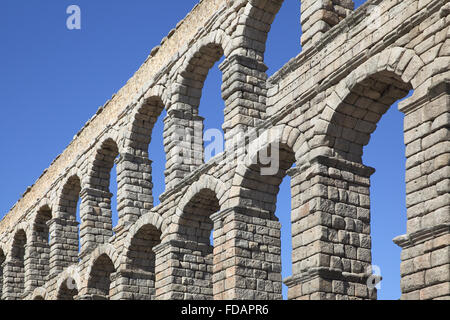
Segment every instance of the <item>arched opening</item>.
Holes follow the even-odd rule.
[[[74,298],[78,295],[78,290],[76,282],[71,278],[70,277],[63,281],[58,291],[57,296],[57,300],[64,300],[68,301],[75,300]]]
[[[114,235],[114,231],[117,226],[119,221],[118,206],[118,190],[117,165],[117,161],[119,160],[119,156],[117,156],[114,160],[114,164],[110,172],[110,177],[109,190],[111,193],[111,211],[112,227],[113,233]]]
[[[281,234],[280,238],[281,242],[281,263],[282,269],[281,274],[283,279],[289,278],[292,274],[292,251],[293,253],[292,245],[292,219],[291,215],[292,209],[292,192],[291,187],[292,183],[290,175],[286,175],[283,179],[279,187],[279,191],[277,196],[275,216],[278,217],[281,224]],[[288,289],[287,285],[283,283],[282,293],[284,301],[288,299]],[[295,163],[294,165],[291,169],[295,168]]]
[[[119,156],[119,151],[117,145],[115,141],[111,139],[107,139],[107,140],[103,142],[100,148],[97,152],[93,165],[93,169],[91,175],[91,187],[106,192],[110,192],[110,185],[111,171],[114,166],[115,162],[114,160]]]
[[[225,148],[224,141],[224,134],[222,126],[224,122],[225,103],[221,96],[222,78],[222,73],[219,69],[220,64],[225,60],[223,55],[210,69],[208,75],[205,79],[201,97],[199,114],[204,118],[203,140],[204,156],[204,162],[206,163],[214,157],[222,152]]]
[[[151,182],[153,201],[153,205],[155,206],[159,205],[160,201],[159,197],[165,190],[165,175],[166,157],[164,145],[164,123],[163,119],[167,118],[167,113],[164,108],[154,126],[151,135],[151,140],[148,146],[148,154],[151,161]]]
[[[33,253],[30,253],[33,261],[31,261],[33,267],[31,270],[31,275],[33,279],[35,279],[34,287],[40,287],[44,286],[50,271],[50,244],[51,240],[49,226],[48,224],[52,218],[52,214],[51,209],[47,206],[43,206],[37,213],[33,228]]]
[[[372,134],[370,143],[364,148],[363,163],[378,169],[371,178],[371,187],[370,191],[372,246],[372,264],[378,266],[383,278],[378,290],[378,300],[395,300],[400,298],[401,294],[400,285],[400,259],[401,249],[391,241],[398,235],[406,233],[406,210],[405,167],[406,161],[403,128],[404,114],[398,110],[396,102],[382,118],[378,124],[377,130]],[[383,154],[379,155],[381,149]]]
[[[142,176],[139,175],[139,179],[136,179],[136,173],[130,172],[121,174],[119,184],[119,188],[124,188],[127,178],[132,179],[142,189],[142,193],[148,197],[145,201],[144,207],[151,208],[159,203],[159,195],[163,193],[165,189],[166,152],[169,145],[165,145],[164,136],[164,123],[167,114],[162,101],[159,97],[151,97],[146,100],[144,105],[139,109],[134,118],[132,128],[131,147],[136,150],[135,152],[137,156],[141,157],[141,160],[136,159],[135,164],[138,166]]]
[[[221,90],[218,86],[223,83],[220,74],[216,68],[211,73],[211,79],[205,84],[207,77],[214,65],[220,61],[224,54],[222,47],[214,42],[201,46],[188,62],[181,74],[181,82],[177,94],[177,99],[169,111],[169,117],[166,122],[166,126],[178,126],[175,139],[180,150],[179,154],[173,154],[174,157],[182,157],[181,162],[174,166],[172,170],[168,169],[169,177],[178,178],[194,170],[200,165],[223,150],[223,133],[224,119],[231,110],[220,108],[224,103],[221,97]],[[215,144],[209,148],[209,154],[205,155],[205,147],[210,144]],[[170,179],[173,185],[176,180]],[[218,104],[221,112],[218,112]],[[170,183],[166,179],[166,184]]]
[[[356,261],[354,265],[359,267],[351,272],[366,272],[370,271],[380,276],[384,279],[374,287],[379,299],[397,299],[400,294],[399,279],[400,251],[391,240],[396,236],[404,233],[406,224],[405,183],[405,150],[403,136],[403,115],[391,106],[411,93],[412,87],[409,83],[405,83],[396,73],[389,71],[383,71],[368,76],[350,89],[350,93],[338,107],[327,132],[331,134],[330,141],[337,156],[348,161],[362,164],[364,158],[364,165],[374,165],[377,171],[363,188],[358,185],[358,189],[348,190],[350,206],[357,206],[358,214],[357,224],[363,226],[356,230],[350,230],[349,223],[345,226],[350,233],[359,232],[361,241],[352,243],[352,250],[367,250],[368,256],[362,261]],[[359,191],[359,202],[354,199]],[[383,117],[389,109],[389,116]],[[378,126],[385,130],[379,132]],[[351,259],[360,259],[356,257]]]
[[[93,300],[107,300],[111,299],[113,286],[114,276],[116,271],[113,263],[107,254],[101,254],[95,261],[92,267],[91,272],[89,276],[88,287],[88,295],[90,295]]]
[[[189,269],[185,271],[190,283],[187,283],[187,299],[204,299],[213,300],[213,247],[211,244],[211,233],[213,229],[213,223],[210,216],[220,210],[219,201],[214,191],[207,189],[201,189],[197,194],[192,197],[183,210],[183,214],[179,221],[178,232],[181,238],[186,244],[186,248],[185,253],[180,256],[182,265],[189,263]]]
[[[401,78],[393,72],[383,71],[370,76],[353,86],[350,93],[336,111],[332,119],[328,132],[331,136],[330,141],[338,155],[344,159],[360,163],[362,162],[363,147],[369,143],[371,135],[377,127],[377,123],[393,104],[407,96],[412,88],[411,84],[405,84]]]
[[[83,211],[81,230],[81,238],[83,239],[82,250],[88,250],[93,248],[98,244],[106,243],[113,234],[113,218],[112,197],[114,196],[110,191],[111,172],[115,164],[115,160],[119,155],[119,151],[116,143],[113,139],[108,139],[102,143],[100,148],[97,153],[93,163],[92,169],[89,175],[89,187],[86,191],[86,202],[90,204],[88,210]]]
[[[48,222],[52,219],[52,214],[51,209],[47,206],[42,207],[37,213],[35,222],[34,224],[33,235],[35,238],[34,240],[40,243],[46,243],[48,247],[51,239],[51,236],[49,230]]]
[[[2,249],[0,249],[0,299],[2,299],[3,295],[3,291],[4,273],[4,264],[6,260],[6,256]]]
[[[80,198],[81,186],[80,179],[76,176],[71,176],[67,181],[62,190],[58,211],[60,216],[56,223],[56,231],[51,239],[50,244],[52,248],[51,253],[56,255],[50,257],[51,265],[65,267],[78,262],[78,256],[80,249],[80,212],[81,196]],[[62,256],[58,253],[64,252]]]
[[[253,161],[254,163],[247,167],[240,185],[240,199],[255,217],[253,222],[247,226],[247,229],[254,230],[253,240],[258,244],[250,251],[254,266],[258,269],[262,266],[262,270],[254,271],[259,274],[259,281],[267,284],[262,287],[258,286],[261,296],[266,299],[276,299],[287,298],[287,289],[282,287],[282,280],[289,277],[299,257],[295,255],[292,247],[297,244],[290,235],[295,236],[296,226],[298,219],[293,212],[297,208],[293,205],[300,195],[296,191],[298,187],[295,180],[291,181],[289,169],[293,168],[295,161],[295,155],[291,147],[283,143],[267,147],[267,151],[261,150]],[[270,160],[270,171],[267,166],[267,155]],[[282,240],[289,242],[282,244]]]
[[[148,224],[141,227],[131,240],[131,244],[127,252],[127,270],[121,273],[125,274],[129,274],[130,283],[137,285],[137,292],[131,292],[131,300],[153,300],[155,295],[155,274],[156,256],[153,250],[155,246],[161,243],[161,232],[152,225]]]
[[[222,82],[221,73],[218,66],[224,61],[224,52],[221,46],[213,43],[202,46],[199,50],[189,62],[186,71],[182,73],[183,79],[183,85],[186,86],[186,96],[193,97],[190,101],[192,116],[200,116],[199,108],[210,116],[203,122],[212,124],[213,129],[217,123],[223,124],[223,108],[219,113],[217,103],[223,106],[224,102],[221,98],[221,93],[219,87]],[[211,77],[211,80],[205,81]],[[209,126],[203,126],[207,128]]]
[[[11,258],[10,265],[8,265],[9,273],[12,277],[13,284],[11,282],[13,292],[12,296],[16,299],[22,299],[25,291],[25,260],[27,239],[26,234],[24,230],[18,230],[13,239],[13,243],[11,253]]]
[[[42,296],[39,295],[35,297],[34,298],[33,300],[45,300]]]

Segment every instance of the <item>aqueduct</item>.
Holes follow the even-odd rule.
[[[401,276],[402,299],[450,299],[450,2],[446,0],[369,0],[355,11],[352,0],[301,0],[302,51],[269,79],[264,61],[265,44],[269,30],[284,0],[202,0],[167,36],[123,88],[90,119],[65,150],[27,191],[0,223],[0,294],[2,299],[90,300],[99,299],[281,299],[282,281],[289,287],[289,299],[376,299],[376,290],[367,286],[371,261],[370,208],[370,178],[375,170],[362,164],[362,152],[381,117],[392,104],[414,90],[413,95],[400,103],[400,110],[405,114],[407,233],[394,239],[402,249]],[[222,94],[225,104],[223,128],[227,142],[224,153],[204,164],[202,135],[203,119],[197,114],[203,85],[209,70],[224,55],[226,60],[219,66],[223,74]],[[281,277],[280,224],[274,213],[280,182],[287,175],[291,176],[292,212],[293,275],[286,280]],[[151,159],[148,149],[154,124],[165,108],[164,131],[166,189],[158,206],[153,206]],[[247,140],[256,132],[267,136],[279,146],[279,165],[272,175],[262,175],[265,164],[253,160],[255,156],[232,142],[243,132]],[[117,164],[119,225],[113,230],[111,216],[110,170]],[[80,198],[81,224],[76,221],[77,203]],[[268,148],[269,142],[262,139],[260,154]],[[213,246],[208,238],[213,229]]]

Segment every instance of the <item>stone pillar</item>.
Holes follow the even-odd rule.
[[[49,273],[50,271],[49,278],[52,278],[60,273],[69,266],[78,262],[79,245],[78,226],[79,224],[73,216],[68,216],[65,214],[57,214],[57,218],[51,219],[48,223],[50,235]]]
[[[26,294],[32,293],[35,289],[39,287],[44,286],[48,279],[49,269],[49,248],[48,244],[35,240],[31,240],[27,245],[26,251],[28,252],[27,257],[25,263],[26,267],[25,274],[25,284]]]
[[[118,189],[117,200],[117,206],[119,222],[118,229],[122,226],[131,224],[139,219],[143,212],[153,208],[152,183],[152,161],[145,157],[138,156],[124,153],[116,160],[117,168]]]
[[[145,272],[141,270],[121,270],[115,274],[115,283],[116,288],[114,296],[114,300],[155,300],[155,274],[153,273]]]
[[[292,190],[292,226],[293,248],[292,256],[293,268],[293,275],[284,281],[289,288],[288,299],[319,300],[352,299],[376,299],[376,289],[368,285],[368,280],[371,273],[370,199],[370,177],[375,170],[361,164],[319,156],[311,161],[310,167],[304,168],[295,168],[290,170]]]
[[[12,258],[14,259],[9,259],[5,262],[4,267],[3,295],[2,298],[4,300],[20,300],[24,298],[25,294],[25,269],[23,263],[25,262]]]
[[[101,190],[90,188],[85,188],[79,193],[82,200],[80,208],[81,226],[80,230],[81,250],[81,255],[87,254],[97,246],[97,245],[107,243],[112,235],[112,221],[111,200],[112,194]]]
[[[166,190],[172,189],[187,175],[203,163],[204,159],[203,148],[203,118],[195,114],[188,104],[175,103],[168,111],[168,115],[164,120],[165,125],[164,134],[164,147],[167,158],[165,176]]]
[[[156,255],[156,264],[155,268],[156,278],[156,300],[184,300],[184,289],[182,285],[182,277],[177,275],[178,271],[176,271],[181,265],[180,261],[178,258],[180,250],[178,247],[183,245],[173,240],[171,241],[167,241],[156,246],[153,249]]]
[[[427,95],[419,98],[412,97],[399,104],[400,110],[405,113],[405,138],[407,162],[406,167],[407,217],[407,234],[396,238],[394,242],[402,248],[401,278],[402,299],[450,299],[450,129],[450,80],[432,84]]]
[[[110,300],[120,300],[121,298],[121,287],[119,284],[122,280],[123,279],[122,275],[118,272],[112,272],[110,275],[110,285],[109,294],[107,298],[105,299]]]
[[[10,259],[6,261],[5,261],[3,265],[3,281],[2,296],[2,300],[14,300],[15,298],[14,281],[15,274],[13,272],[13,268],[15,267],[14,263],[15,262]]]
[[[347,17],[354,9],[354,2],[351,0],[301,0],[301,20],[302,32],[301,43],[303,48],[306,49],[311,47],[319,41],[320,41],[324,34],[334,26]]]
[[[211,218],[214,222],[214,267],[213,284],[214,298],[218,300],[282,300],[281,268],[281,224],[271,213],[256,212],[248,208],[240,207],[234,207],[215,214]]]
[[[153,248],[156,255],[156,264],[155,268],[156,278],[156,299],[161,300],[213,300],[212,278],[213,250],[211,246],[205,244],[174,240],[168,240]]]
[[[232,55],[223,62],[219,67],[223,74],[222,97],[225,101],[224,122],[222,127],[225,135],[226,149],[230,148],[233,142],[232,140],[235,135],[240,132],[247,133],[248,130],[257,126],[260,121],[265,118],[267,93],[266,84],[267,76],[266,72],[268,68],[263,62],[249,57],[238,55]]]

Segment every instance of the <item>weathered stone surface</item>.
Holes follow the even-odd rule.
[[[202,0],[153,51],[132,79],[94,115],[66,149],[23,196],[0,223],[0,299],[124,299],[282,299],[280,224],[274,214],[279,186],[285,175],[291,176],[292,212],[293,275],[283,281],[289,286],[288,299],[376,299],[376,290],[367,285],[372,263],[370,219],[370,178],[375,170],[362,164],[362,153],[383,114],[394,103],[414,89],[414,94],[398,105],[405,115],[407,234],[393,240],[402,247],[401,275],[402,299],[450,299],[450,163],[449,122],[450,117],[449,8],[446,0],[370,0],[354,12],[352,0],[302,0],[302,52],[268,79],[264,62],[265,40],[283,0],[230,1],[226,0]],[[203,119],[197,114],[203,85],[209,70],[223,55],[226,60],[219,66],[223,74],[222,94],[225,104],[223,129],[225,133],[226,151],[203,164]],[[151,159],[148,150],[153,128],[163,109],[167,110],[164,135],[166,189],[158,206],[153,206]],[[119,225],[112,231],[109,179],[114,163],[117,167]],[[253,160],[264,153],[271,142],[276,142],[278,154],[274,171],[264,175],[265,164]],[[246,149],[238,140],[261,142],[257,150]],[[76,222],[77,204],[80,199],[81,225]]]

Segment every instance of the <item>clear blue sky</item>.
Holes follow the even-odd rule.
[[[32,185],[57,155],[61,153],[84,124],[111,96],[121,88],[145,60],[151,50],[196,4],[196,0],[175,0],[159,1],[137,0],[119,1],[89,0],[51,0],[43,1],[1,0],[0,5],[0,39],[3,47],[0,53],[0,100],[2,104],[0,122],[0,148],[2,156],[0,160],[0,218],[11,208],[28,186]],[[406,232],[406,222],[404,172],[403,117],[395,104],[382,119],[368,146],[364,150],[364,164],[377,168],[377,172],[372,179],[372,214],[373,258],[374,264],[380,266],[383,278],[379,299],[397,299],[400,295],[399,276],[400,250],[392,242],[392,238]],[[268,73],[272,74],[301,51],[300,42],[300,0],[286,0],[274,24],[267,43],[266,63],[269,67]],[[216,64],[207,78],[199,114],[206,118],[206,128],[221,128],[223,103],[220,94],[221,75]],[[283,248],[283,278],[291,274],[290,259],[291,246],[290,237],[290,202],[289,179],[285,178],[278,199],[277,215],[283,224],[282,244]],[[154,130],[150,151],[153,155],[155,194],[159,195],[164,190],[163,179],[164,155],[162,151],[162,123],[160,120]],[[69,32],[66,27],[66,8],[72,4],[79,5],[82,11],[82,30]],[[110,191],[116,192],[114,182]],[[364,2],[358,1],[357,6]]]

